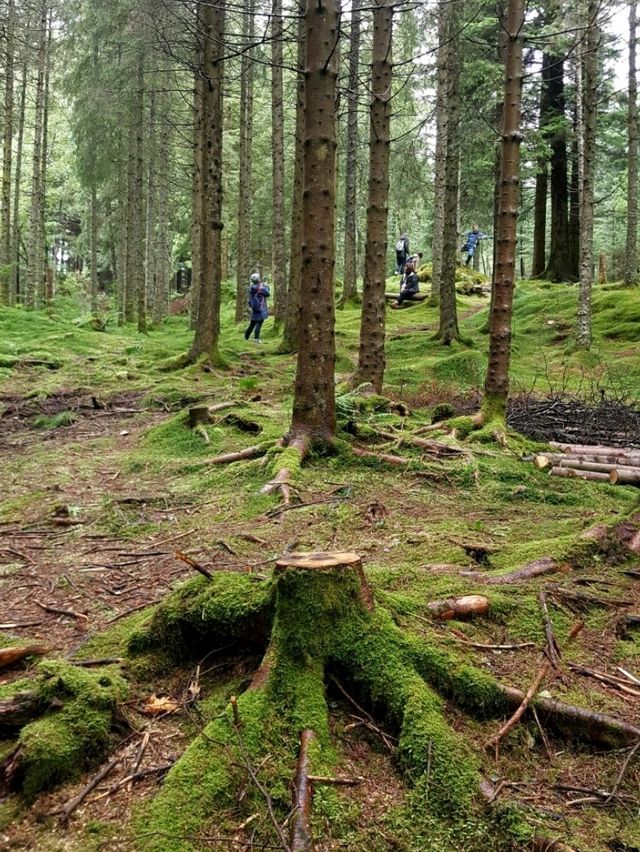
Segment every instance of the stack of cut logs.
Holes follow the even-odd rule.
[[[534,456],[534,464],[541,469],[550,468],[550,475],[608,482],[612,484],[629,484],[640,486],[640,448],[625,448],[594,445],[578,445],[550,442],[555,451]]]

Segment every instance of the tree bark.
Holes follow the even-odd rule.
[[[134,152],[134,189],[133,206],[134,226],[133,230],[134,248],[133,254],[137,319],[137,328],[139,332],[146,333],[146,298],[145,275],[145,241],[144,194],[143,186],[144,178],[144,128],[145,124],[144,103],[145,71],[144,55],[142,53],[138,59],[136,75],[136,90],[134,100],[135,145]]]
[[[359,58],[361,21],[360,0],[352,0],[351,23],[349,46],[349,76],[347,100],[347,136],[345,162],[344,243],[344,277],[341,304],[358,298],[357,283],[357,221],[356,217],[357,197],[358,117],[359,69]]]
[[[12,266],[11,195],[12,161],[14,89],[14,41],[15,19],[15,0],[9,0],[5,34],[6,43],[5,56],[5,85],[4,108],[3,149],[2,194],[2,209],[0,225],[0,304],[10,304],[10,286]]]
[[[389,176],[390,133],[392,83],[392,30],[393,8],[387,0],[375,0],[373,16],[373,30],[370,121],[369,194],[367,213],[367,241],[366,245],[359,356],[355,380],[357,384],[370,383],[375,393],[381,393],[385,366],[385,326],[386,310],[385,297]]]
[[[509,386],[509,368],[511,349],[511,332],[513,297],[515,278],[515,257],[519,191],[519,171],[521,135],[520,128],[522,84],[522,29],[524,22],[524,11],[523,0],[508,0],[506,23],[507,43],[505,57],[504,117],[502,132],[501,171],[501,189],[498,228],[496,236],[497,246],[496,276],[490,322],[489,358],[483,405],[483,414],[486,419],[497,417],[504,420]]]
[[[546,268],[546,239],[548,180],[548,159],[546,149],[538,158],[537,166],[534,211],[534,221],[533,252],[531,274],[533,278],[541,276]],[[538,131],[540,136],[539,145],[546,147],[545,131],[548,123],[549,98],[548,87],[548,79],[550,59],[549,54],[545,52],[542,57],[540,102]]]
[[[40,225],[38,231],[39,243],[39,251],[41,260],[39,293],[37,301],[41,306],[49,302],[53,296],[53,279],[50,273],[48,263],[48,248],[46,240],[46,202],[47,180],[50,89],[52,30],[53,11],[49,8],[47,18],[47,31],[45,55],[44,87],[42,117],[42,143],[40,184],[41,188],[40,217]],[[50,292],[47,286],[50,281],[51,285]]]
[[[29,233],[27,245],[27,271],[24,303],[29,308],[37,307],[38,295],[41,291],[43,274],[42,240],[41,236],[43,199],[42,192],[42,146],[47,38],[47,2],[45,1],[40,5],[38,31],[37,64],[37,72],[32,159],[31,197],[29,216]]]
[[[252,147],[253,103],[253,85],[254,72],[251,49],[245,49],[241,59],[239,171],[238,225],[237,232],[236,263],[236,298],[235,319],[238,323],[247,317],[247,298],[251,268]],[[254,0],[248,0],[243,19],[243,40],[250,45],[254,38]]]
[[[290,235],[290,252],[287,312],[285,319],[281,349],[282,352],[295,352],[298,348],[298,322],[299,318],[302,265],[302,241],[303,237],[302,218],[304,179],[304,120],[305,98],[305,48],[306,29],[302,14],[299,18],[297,38],[298,42],[297,59],[298,73],[296,87],[296,116],[294,170],[292,196],[292,213]]]
[[[447,98],[449,49],[448,44],[449,26],[452,4],[444,0],[440,0],[438,10],[438,45],[437,60],[436,111],[436,137],[434,167],[434,205],[432,239],[432,266],[431,301],[433,305],[438,304],[440,297],[442,270],[446,179],[447,123]]]
[[[90,192],[90,300],[90,308],[93,316],[98,315],[98,277],[97,260],[98,254],[97,250],[98,230],[98,211],[96,181],[92,176]]]
[[[163,91],[160,97],[160,138],[158,154],[158,169],[157,178],[158,192],[156,250],[156,276],[152,318],[154,325],[159,326],[168,314],[171,270],[171,253],[169,229],[169,182],[171,170],[172,126],[168,119],[170,108],[170,100],[167,92]]]
[[[194,78],[193,113],[193,140],[192,185],[191,238],[191,295],[190,328],[195,331],[197,323],[198,312],[201,262],[200,255],[201,250],[202,206],[203,193],[202,189],[203,175],[202,167],[203,149],[203,112],[204,80],[201,66],[202,58],[199,53],[196,59],[196,68]],[[199,16],[198,27],[202,24]]]
[[[564,69],[563,57],[554,52],[549,58],[547,73],[547,83],[549,103],[548,112],[551,129],[549,142],[551,149],[551,179],[550,183],[551,201],[551,222],[549,260],[543,276],[548,280],[559,282],[571,280],[571,264],[569,244],[568,175],[565,118]]]
[[[272,210],[272,282],[274,290],[274,317],[276,329],[280,327],[286,315],[287,292],[286,285],[285,204],[284,167],[284,135],[283,46],[283,15],[282,0],[273,0],[271,38],[272,36],[272,67],[271,71],[272,103],[272,158],[273,176],[272,191],[273,195]]]
[[[332,441],[335,430],[335,389],[334,385],[335,349],[334,267],[335,261],[335,172],[336,126],[337,48],[339,37],[339,0],[327,0],[321,5],[315,0],[305,0],[305,54],[304,165],[302,269],[305,285],[305,298],[300,300],[298,328],[299,342],[290,443],[302,445],[314,440]]]
[[[157,279],[157,227],[158,219],[157,196],[157,166],[160,157],[156,158],[158,143],[156,95],[152,81],[149,96],[149,109],[146,122],[147,134],[146,144],[147,152],[147,162],[146,177],[147,189],[146,193],[145,250],[144,272],[145,276],[145,289],[148,301],[152,308],[155,304]]]
[[[18,288],[20,280],[21,259],[20,244],[20,208],[21,188],[26,99],[27,82],[28,78],[27,63],[23,61],[21,76],[21,87],[16,156],[15,181],[14,186],[12,232],[11,239],[12,265],[8,299],[8,305],[15,305],[18,297]]]
[[[589,348],[591,344],[591,294],[593,278],[593,231],[594,183],[595,163],[598,73],[598,61],[597,52],[599,44],[598,12],[599,6],[597,0],[589,0],[587,8],[587,20],[583,66],[583,156],[581,198],[580,255],[580,272],[576,335],[577,345],[583,348]]]
[[[222,135],[223,113],[223,56],[225,0],[201,3],[202,72],[204,79],[202,111],[204,138],[202,157],[202,204],[199,299],[197,323],[189,358],[193,361],[204,355],[213,362],[218,362],[218,342],[220,325],[222,204]]]
[[[628,176],[627,193],[627,228],[624,282],[628,287],[638,284],[638,252],[637,239],[638,217],[638,124],[637,101],[636,52],[637,28],[637,7],[636,0],[631,0],[629,7],[629,64],[627,125],[628,145],[627,172]]]
[[[460,337],[458,326],[456,303],[455,276],[457,263],[459,179],[460,159],[460,119],[461,115],[460,84],[461,64],[459,31],[463,13],[460,5],[456,3],[449,3],[449,21],[446,99],[446,134],[444,212],[442,242],[442,262],[439,301],[439,328],[437,336],[444,345],[449,345]]]

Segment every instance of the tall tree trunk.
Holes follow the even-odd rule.
[[[459,34],[461,21],[463,17],[461,7],[456,3],[450,3],[449,20],[446,102],[446,129],[445,176],[440,292],[439,297],[439,329],[436,335],[444,345],[449,345],[460,337],[458,326],[456,302],[455,275],[458,245],[458,216],[460,149],[460,119],[461,115],[460,84],[461,63]]]
[[[118,204],[118,259],[117,264],[118,270],[117,289],[118,325],[123,325],[126,321],[127,279],[128,271],[128,234],[127,230],[128,220],[128,169],[129,165],[128,150],[128,141],[129,135],[121,127],[119,135],[119,165],[117,182]]]
[[[247,315],[247,305],[249,281],[252,266],[251,245],[252,172],[252,161],[253,89],[254,71],[251,46],[254,39],[254,0],[247,0],[243,20],[243,40],[247,46],[242,55],[241,63],[240,120],[238,221],[236,255],[236,295],[235,318],[236,322],[242,321]]]
[[[171,166],[172,134],[172,127],[168,119],[170,104],[167,92],[162,91],[160,99],[160,141],[158,153],[158,179],[157,230],[155,254],[156,258],[156,277],[152,319],[155,326],[159,326],[168,314],[169,308],[169,292],[171,272],[171,254],[169,234],[169,183]]]
[[[193,331],[197,326],[201,262],[201,239],[203,210],[202,206],[203,196],[203,161],[204,147],[203,104],[205,84],[201,65],[202,57],[198,56],[196,62],[196,70],[194,80],[193,113],[193,140],[192,185],[191,238],[191,295],[190,326]]]
[[[432,262],[431,303],[435,305],[439,304],[442,275],[442,270],[446,181],[447,125],[447,102],[450,18],[453,5],[445,0],[439,0],[438,9],[438,38],[436,100],[436,138],[434,162],[434,205],[432,239]]]
[[[565,116],[564,69],[563,57],[554,52],[549,58],[547,73],[547,85],[549,96],[549,113],[551,157],[551,178],[550,183],[551,205],[551,224],[549,260],[543,276],[548,280],[559,282],[571,280],[571,267],[569,243],[568,179]]]
[[[148,302],[153,311],[156,298],[157,274],[157,237],[158,215],[157,193],[158,141],[156,93],[152,81],[149,96],[149,110],[146,122],[147,137],[146,141],[147,157],[147,176],[145,239],[145,261],[144,265],[145,279],[145,288]]]
[[[392,84],[392,30],[393,8],[387,0],[374,0],[371,83],[369,180],[363,298],[361,319],[359,357],[355,380],[357,384],[370,383],[374,392],[381,394],[385,369],[386,267],[389,179],[390,131]]]
[[[306,0],[304,20],[305,30],[304,183],[302,220],[302,272],[305,294],[300,303],[298,327],[299,341],[292,421],[288,442],[303,449],[312,441],[332,441],[335,430],[335,315],[334,292],[335,240],[335,195],[337,48],[339,37],[339,0],[325,0],[321,5],[315,0]]]
[[[345,163],[344,241],[344,271],[343,290],[341,300],[342,304],[358,298],[357,285],[357,220],[356,216],[357,198],[358,118],[359,62],[361,19],[360,0],[352,0],[350,37],[349,42],[349,70],[347,104],[347,133]]]
[[[299,17],[297,40],[297,67],[298,71],[296,87],[296,119],[291,221],[289,275],[287,310],[280,351],[284,353],[296,352],[298,348],[298,323],[299,319],[302,265],[303,214],[304,164],[305,76],[306,29],[304,16]]]
[[[598,0],[589,0],[587,7],[587,22],[584,54],[583,59],[583,168],[581,192],[580,271],[576,334],[577,345],[587,349],[591,344],[591,294],[593,278],[593,229],[594,185],[596,142],[596,127],[598,87],[598,60],[599,34],[598,17],[599,5]]]
[[[96,182],[94,177],[91,182],[90,197],[90,302],[91,312],[94,317],[98,314],[98,253],[97,249],[98,233],[98,211]]]
[[[38,232],[40,243],[39,251],[41,259],[40,286],[38,301],[40,306],[53,297],[53,286],[50,293],[45,289],[49,278],[49,255],[46,237],[46,202],[48,155],[48,143],[50,92],[51,56],[53,21],[53,12],[50,8],[48,13],[45,67],[43,112],[42,123],[42,151],[40,183],[41,187],[40,226]]]
[[[32,161],[31,198],[29,216],[29,232],[27,246],[27,271],[24,304],[29,308],[37,307],[37,299],[42,287],[43,270],[42,241],[41,235],[43,202],[42,191],[42,144],[45,89],[45,79],[47,44],[47,1],[43,1],[40,7],[38,30],[37,65],[37,72]]]
[[[146,333],[146,299],[145,276],[145,241],[144,194],[144,139],[145,117],[144,109],[145,65],[144,55],[138,58],[136,78],[136,89],[134,105],[135,141],[135,153],[134,172],[135,176],[134,213],[134,232],[135,246],[134,253],[137,313],[137,324],[138,332]]]
[[[21,88],[18,127],[13,205],[13,215],[11,239],[12,265],[8,299],[9,305],[15,305],[18,297],[18,286],[20,279],[21,260],[20,241],[20,206],[24,134],[25,122],[26,96],[28,76],[27,63],[23,62],[21,73]]]
[[[127,136],[126,203],[124,212],[125,220],[126,250],[126,259],[124,289],[124,323],[132,323],[136,316],[136,298],[137,292],[136,257],[135,175],[137,158],[135,149],[137,138],[135,123],[135,110],[133,99],[130,104],[131,112],[128,119],[130,123]]]
[[[283,33],[282,0],[273,0],[271,33],[272,41],[272,139],[273,192],[272,211],[272,283],[274,287],[274,315],[276,328],[280,326],[286,315],[287,293],[286,289],[285,202],[284,171],[284,131],[283,80]]]
[[[532,259],[531,278],[541,277],[546,268],[546,236],[547,214],[548,176],[548,158],[545,150],[538,158],[537,164],[534,215],[533,255]],[[546,51],[542,56],[540,99],[538,132],[540,137],[539,144],[546,146],[546,134],[549,118],[549,94],[548,83],[549,67],[551,60],[549,55]]]
[[[571,276],[571,280],[577,280],[579,276],[579,250],[580,228],[580,165],[579,142],[581,134],[578,112],[578,83],[580,76],[577,72],[577,68],[580,64],[580,57],[574,57],[572,63],[574,70],[576,83],[573,108],[572,124],[571,171],[569,197],[569,248]]]
[[[10,286],[12,266],[11,217],[11,190],[12,168],[14,87],[14,49],[15,5],[14,0],[9,0],[5,34],[6,41],[5,58],[5,79],[3,147],[2,198],[2,209],[0,227],[0,304],[10,304]]]
[[[501,173],[501,190],[497,234],[497,259],[494,292],[490,321],[489,356],[482,413],[485,420],[496,418],[504,421],[509,387],[509,373],[513,295],[515,280],[517,220],[518,214],[520,146],[522,137],[520,130],[522,86],[522,30],[524,23],[524,0],[508,0],[505,28],[507,37],[505,61],[504,115],[502,132]]]
[[[193,342],[188,358],[194,360],[204,355],[213,362],[219,361],[218,344],[220,321],[221,273],[222,187],[223,72],[223,60],[225,0],[209,0],[200,4],[202,49],[202,71],[204,80],[202,104],[202,122],[204,130],[204,139],[202,161],[202,201],[199,298],[197,323]]]
[[[636,0],[631,0],[629,8],[629,68],[628,91],[628,116],[627,120],[628,144],[627,172],[628,176],[627,195],[627,227],[624,282],[627,286],[637,285],[638,281],[638,251],[637,240],[638,218],[638,126],[636,60],[637,19],[637,7]]]

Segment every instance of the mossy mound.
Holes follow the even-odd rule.
[[[108,746],[118,704],[128,693],[127,685],[114,665],[93,672],[61,661],[46,661],[39,664],[36,681],[29,684],[37,694],[45,714],[21,728],[18,744],[19,766],[18,773],[22,789],[27,800],[32,800],[36,794],[57,784],[79,776],[83,770],[99,761]]]

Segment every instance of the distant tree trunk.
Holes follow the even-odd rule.
[[[145,231],[145,261],[144,265],[145,287],[148,302],[153,311],[156,299],[157,273],[157,233],[158,215],[157,192],[158,140],[156,94],[152,84],[149,95],[149,109],[146,121],[147,179]]]
[[[352,0],[351,23],[349,43],[349,77],[347,99],[347,135],[345,160],[344,267],[344,277],[341,304],[358,298],[357,283],[357,219],[356,215],[357,199],[358,119],[359,63],[361,21],[360,0]]]
[[[297,65],[298,71],[296,89],[296,119],[293,188],[292,193],[292,214],[290,234],[290,254],[287,311],[280,350],[284,353],[296,352],[298,348],[298,328],[300,309],[300,300],[302,265],[304,164],[305,54],[306,47],[305,42],[306,35],[305,18],[301,15],[299,19],[297,38]]]
[[[238,217],[236,256],[236,297],[235,318],[236,322],[242,321],[247,315],[247,305],[249,281],[252,266],[251,247],[252,170],[252,145],[254,69],[251,50],[245,49],[241,57],[240,98],[239,182]],[[243,22],[243,42],[249,46],[254,40],[254,0],[246,0]]]
[[[204,84],[202,109],[205,138],[202,162],[202,216],[200,260],[199,307],[194,339],[189,355],[190,360],[194,360],[204,355],[213,362],[219,361],[218,344],[220,321],[221,274],[222,195],[222,138],[223,116],[223,60],[225,0],[209,1],[201,5],[201,29]]]
[[[40,5],[38,32],[37,63],[37,72],[32,160],[31,199],[29,217],[29,230],[27,246],[27,271],[24,303],[28,308],[38,307],[37,299],[42,290],[43,278],[43,256],[41,235],[43,210],[42,163],[42,147],[45,87],[45,79],[47,44],[47,0]]]
[[[502,134],[501,171],[501,189],[498,226],[496,235],[497,247],[496,276],[490,322],[489,356],[482,413],[484,421],[496,418],[504,421],[509,387],[509,373],[513,295],[515,280],[517,221],[519,193],[519,172],[521,135],[520,128],[522,85],[522,31],[524,23],[524,0],[508,0],[505,28],[507,37],[505,60],[504,114]]]
[[[587,7],[587,21],[584,53],[583,58],[583,169],[581,193],[580,270],[576,334],[577,345],[584,348],[589,348],[591,344],[591,296],[593,277],[593,227],[594,185],[598,83],[598,56],[599,38],[598,15],[599,5],[598,0],[589,0]]]
[[[11,304],[10,287],[12,268],[11,191],[12,166],[14,86],[14,47],[15,7],[14,0],[9,0],[5,34],[6,43],[5,56],[5,82],[4,105],[3,149],[2,196],[2,209],[0,227],[0,304]]]
[[[578,127],[574,108],[573,127],[573,136],[571,152],[571,172],[569,194],[569,248],[571,280],[577,280],[579,276],[579,242],[580,220],[579,189],[579,175],[577,141]]]
[[[569,244],[568,176],[565,120],[564,61],[562,56],[554,53],[550,58],[548,70],[549,119],[552,129],[550,134],[551,158],[551,179],[550,183],[551,205],[551,224],[549,260],[543,276],[548,280],[559,282],[571,280],[571,268]]]
[[[455,3],[449,3],[449,22],[446,103],[447,118],[445,168],[444,214],[442,241],[442,260],[439,301],[439,327],[437,336],[443,344],[449,346],[451,342],[460,338],[457,316],[455,282],[458,234],[458,213],[460,162],[460,119],[461,115],[460,84],[461,63],[459,29],[463,17],[461,7]]]
[[[124,323],[132,323],[136,316],[136,299],[137,291],[136,262],[135,182],[136,158],[135,146],[137,137],[134,117],[130,116],[130,124],[128,132],[126,181],[127,185],[125,211],[126,259],[124,289]],[[135,113],[133,100],[130,106],[134,115]]]
[[[12,257],[12,266],[8,301],[9,305],[15,305],[18,295],[18,285],[20,278],[21,261],[20,240],[20,207],[24,135],[25,121],[26,95],[28,75],[27,65],[25,61],[22,66],[20,104],[18,122],[18,129],[13,207],[13,215],[11,241]]]
[[[546,239],[548,180],[548,160],[546,151],[537,158],[536,184],[534,208],[534,223],[533,252],[531,272],[531,278],[540,277],[544,272],[546,267]],[[546,131],[549,119],[549,91],[548,86],[549,66],[551,62],[549,54],[545,52],[542,57],[539,120],[538,128],[540,139],[540,144],[546,144]]]
[[[600,252],[599,257],[598,282],[600,285],[604,285],[608,283],[607,271],[606,264],[606,260],[604,252]]]
[[[91,179],[90,198],[90,306],[92,315],[96,316],[98,312],[98,253],[97,249],[98,233],[98,226],[97,193],[95,177]]]
[[[42,120],[42,134],[41,185],[41,205],[40,209],[41,219],[39,230],[41,266],[40,283],[40,291],[38,301],[41,305],[50,302],[53,296],[53,279],[49,271],[49,255],[46,237],[46,204],[48,157],[48,142],[50,91],[51,55],[53,20],[53,12],[50,8],[48,13],[44,87],[43,115]]]
[[[285,202],[284,169],[284,144],[283,65],[283,20],[282,0],[273,0],[271,38],[272,36],[272,156],[273,178],[272,188],[273,192],[272,209],[272,282],[274,289],[274,313],[275,325],[278,329],[286,316],[287,293],[286,288]]]
[[[392,85],[392,33],[393,9],[388,0],[374,0],[371,82],[369,180],[364,278],[358,366],[354,380],[356,384],[370,383],[375,393],[381,393],[385,369],[386,269],[391,107]]]
[[[200,257],[203,208],[202,209],[203,191],[202,185],[204,180],[203,171],[204,139],[203,115],[204,79],[201,64],[202,58],[199,54],[196,61],[196,69],[194,81],[193,112],[193,144],[192,177],[191,245],[191,293],[190,328],[195,331],[198,316],[201,261]],[[198,24],[200,27],[201,21],[199,16]]]
[[[636,55],[637,23],[637,7],[636,0],[631,0],[629,8],[629,63],[627,128],[628,136],[628,148],[627,171],[628,176],[627,197],[627,227],[624,282],[628,287],[638,284],[638,249],[637,240],[638,218],[638,123],[637,100]]]
[[[135,189],[133,202],[135,227],[133,231],[135,243],[134,253],[135,275],[135,288],[137,308],[137,330],[145,334],[147,329],[146,318],[145,252],[144,181],[144,146],[145,114],[144,110],[145,64],[144,55],[138,58],[136,78],[136,88],[134,112],[135,134],[135,150],[134,173]]]
[[[298,329],[299,343],[291,428],[288,441],[302,451],[313,441],[330,442],[335,434],[335,316],[334,293],[335,237],[335,188],[337,48],[339,36],[339,0],[325,0],[321,6],[316,0],[306,0],[305,15],[305,48],[304,166],[302,268],[305,284],[305,298],[300,300]]]
[[[431,303],[435,305],[439,304],[442,274],[442,269],[446,180],[447,120],[448,66],[449,56],[449,46],[448,42],[452,4],[444,0],[439,0],[438,9],[438,37],[436,99],[435,107],[436,125],[436,136],[434,166],[434,204],[432,238],[432,262]]]
[[[119,143],[119,165],[117,182],[118,200],[118,277],[117,281],[118,319],[118,325],[123,325],[126,321],[126,313],[128,262],[128,234],[127,230],[128,220],[128,186],[129,166],[128,147],[129,133],[125,133],[121,128]]]
[[[152,319],[155,326],[159,326],[168,314],[169,308],[169,293],[171,273],[171,252],[169,234],[169,184],[171,164],[172,138],[172,129],[168,114],[170,106],[168,97],[166,92],[162,92],[160,100],[160,141],[158,153],[158,181],[157,230],[155,254],[156,258],[156,277]]]

